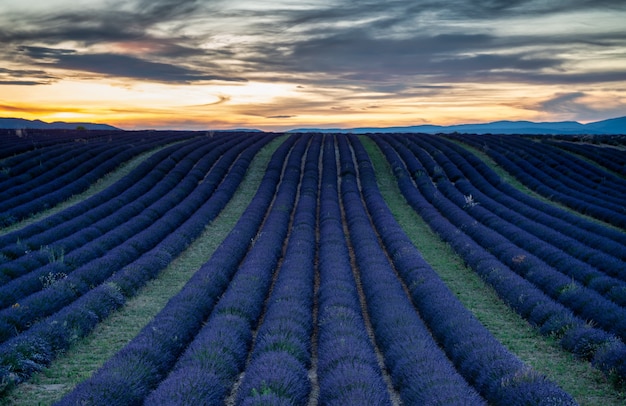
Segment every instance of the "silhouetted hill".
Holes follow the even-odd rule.
[[[61,122],[59,121],[50,123],[39,120],[29,120],[17,118],[0,118],[0,128],[5,129],[77,129],[77,127],[83,127],[88,130],[119,130],[121,129],[105,124],[101,124],[81,122]]]
[[[586,124],[585,127],[597,131],[608,134],[626,134],[626,116],[623,117],[615,118]]]
[[[380,128],[372,127],[366,127],[345,129],[333,128],[326,129],[322,128],[303,128],[291,130],[288,132],[349,132],[358,134],[369,133],[397,133],[401,132],[414,133],[449,133],[453,132],[483,134],[491,133],[498,134],[610,134],[626,134],[626,117],[620,117],[586,124],[582,124],[574,121],[554,122],[508,121],[499,121],[487,123],[454,125],[450,126],[426,125],[395,127],[384,127]]]

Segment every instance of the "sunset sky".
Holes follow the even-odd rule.
[[[622,0],[342,0],[226,0],[193,1],[189,0],[0,0],[0,116],[53,121],[87,121],[110,124],[126,129],[202,129],[253,128],[276,131],[304,127],[359,127],[471,123],[502,120],[565,121],[589,122],[626,115],[626,1]]]

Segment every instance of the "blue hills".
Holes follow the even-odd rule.
[[[344,129],[338,128],[301,128],[292,130],[288,132],[349,132],[357,134],[370,133],[448,133],[456,132],[463,133],[486,134],[490,133],[497,134],[606,134],[611,135],[626,134],[626,116],[584,124],[574,121],[552,122],[510,121],[497,121],[488,123],[452,125],[450,126],[428,125],[388,127],[364,127]]]
[[[29,120],[18,118],[0,118],[0,129],[60,129],[73,130],[81,127],[87,130],[121,130],[118,128],[105,124],[99,124],[83,122],[65,122],[59,121],[50,123],[39,120]]]
[[[318,132],[333,133],[348,132],[357,134],[372,133],[451,133],[455,132],[462,133],[487,134],[584,134],[626,135],[626,116],[584,124],[574,121],[550,122],[510,121],[498,121],[486,123],[453,125],[449,126],[428,125],[382,127],[334,128],[299,128],[286,131],[290,133],[299,132]],[[77,122],[63,122],[59,121],[50,123],[39,120],[28,120],[17,118],[0,118],[0,129],[76,129],[80,127],[89,130],[121,130],[118,128],[105,124]],[[246,129],[246,131],[254,132],[260,130]]]

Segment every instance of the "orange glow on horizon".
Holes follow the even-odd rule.
[[[540,105],[554,95],[568,90],[550,86],[540,90],[519,84],[503,85],[464,84],[447,92],[403,97],[392,99],[383,94],[353,92],[343,89],[308,89],[293,83],[279,83],[257,82],[179,85],[101,79],[67,79],[45,86],[6,86],[10,99],[0,96],[0,116],[25,118],[30,120],[91,122],[108,124],[124,129],[209,129],[254,128],[269,131],[284,131],[289,129],[310,127],[339,128],[406,126],[429,124],[448,125],[508,120],[558,121],[569,119],[566,114],[558,115],[542,113]],[[599,91],[585,96],[591,102],[604,102],[618,107],[625,99],[616,93],[609,100]]]

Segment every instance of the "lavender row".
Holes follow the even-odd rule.
[[[269,289],[283,252],[283,245],[288,233],[301,175],[301,164],[307,145],[307,139],[301,136],[296,142],[286,164],[280,184],[270,210],[254,243],[245,257],[223,295],[218,301],[205,324],[179,358],[167,377],[149,395],[143,403],[147,405],[180,404],[219,404],[224,401],[237,377],[244,367],[252,340],[252,332],[256,327],[262,312]],[[206,385],[207,378],[212,385]]]
[[[377,343],[383,351],[387,367],[403,401],[407,404],[420,404],[443,405],[453,404],[484,405],[485,401],[456,370],[454,366],[434,340],[426,326],[412,305],[378,241],[378,237],[373,228],[362,201],[351,151],[344,136],[338,139],[341,158],[341,199],[345,210],[351,242],[354,250],[362,284]]]
[[[45,266],[0,288],[4,295],[17,304],[0,311],[0,323],[11,327],[5,333],[13,335],[19,334],[38,319],[49,315],[67,305],[78,297],[104,281],[117,270],[135,261],[174,231],[208,199],[221,181],[240,152],[252,142],[248,141],[214,154],[213,159],[200,163],[197,173],[186,177],[173,189],[145,210],[147,214],[140,215],[92,242],[84,248],[70,253],[63,263],[63,277],[55,281],[48,287],[33,293],[32,290],[42,287],[41,277],[45,277],[50,268]],[[214,164],[221,152],[225,152],[220,159],[223,163]],[[73,263],[79,263],[75,269],[70,268]]]
[[[416,184],[420,192],[433,207],[446,217],[446,219],[459,229],[473,238],[472,242],[496,257],[499,252],[503,257],[506,253],[506,259],[518,258],[520,264],[528,260],[527,255],[520,254],[521,250],[513,248],[513,251],[507,253],[506,249],[510,247],[506,239],[498,235],[489,229],[468,218],[466,214],[456,206],[443,197],[430,181],[427,176],[421,176],[415,179]],[[423,150],[413,148],[406,152],[406,144],[395,143],[395,140],[390,140],[407,164],[410,173],[414,173],[423,169],[422,163],[426,161]],[[551,285],[555,280],[544,280],[542,285],[546,285],[546,289],[552,289],[552,293],[557,293],[559,285]],[[528,273],[528,276],[540,278],[544,273],[536,272]],[[568,285],[572,280],[567,281],[561,279],[561,288]],[[421,162],[417,160],[416,156],[420,156]],[[547,271],[544,266],[541,271]]]
[[[322,175],[321,181],[319,223],[319,268],[317,360],[317,373],[319,384],[319,403],[325,405],[358,405],[367,404],[390,405],[391,399],[379,366],[374,346],[368,335],[353,271],[344,228],[339,198],[338,179],[334,140],[333,136],[326,136],[324,141]]]
[[[53,269],[60,274],[67,275],[89,262],[98,258],[116,247],[121,245],[135,234],[139,233],[153,223],[158,220],[159,215],[162,215],[177,204],[179,200],[165,198],[158,196],[163,200],[148,209],[149,213],[134,217],[121,227],[115,228],[106,234],[96,239],[82,248],[68,254],[59,263],[51,264],[15,280],[1,288],[4,306],[9,306],[33,292],[42,288],[42,284],[39,279],[49,273]],[[197,181],[205,175],[201,173],[195,178],[181,184],[181,189],[187,193],[197,186]],[[22,265],[20,260],[29,260],[32,255],[28,255],[8,265]],[[80,243],[85,232],[77,233],[75,240]],[[176,184],[169,184],[161,192],[166,193]],[[51,247],[61,246],[61,250],[66,247],[62,240]],[[15,312],[25,311],[20,307],[15,308]],[[28,300],[20,304],[28,308]],[[38,311],[37,306],[31,310],[32,313]],[[136,256],[140,254],[140,251],[136,251]],[[158,234],[153,237],[158,239]]]
[[[124,149],[124,143],[117,139],[112,142],[75,143],[55,146],[45,149],[38,155],[29,159],[16,160],[17,165],[13,166],[5,165],[5,169],[11,175],[5,180],[0,183],[0,187],[9,192],[0,203],[3,207],[9,201],[24,193],[47,184],[70,174],[79,166],[92,161],[98,164],[102,161],[101,154],[115,154]]]
[[[516,151],[515,155],[509,152],[507,155],[516,159],[522,159],[543,172],[544,180],[552,187],[566,191],[570,190],[579,191],[584,190],[590,202],[597,200],[604,201],[604,205],[610,203],[619,207],[626,197],[626,181],[600,168],[551,145],[536,142],[526,137],[514,137],[510,139],[507,137],[507,149]]]
[[[593,364],[607,374],[616,374],[622,378],[626,378],[626,357],[626,347],[621,340],[602,330],[592,327],[563,305],[558,303],[532,284],[513,271],[454,225],[427,200],[435,195],[433,186],[422,177],[413,179],[410,174],[425,170],[404,146],[393,142],[393,139],[384,139],[377,137],[373,138],[388,160],[395,174],[401,191],[409,203],[441,238],[448,243],[463,259],[467,265],[480,275],[483,280],[492,286],[502,300],[539,330],[541,334],[561,337],[561,345],[567,350],[583,358],[592,360]]]
[[[210,314],[216,302],[223,294],[257,234],[271,203],[281,176],[283,163],[293,144],[291,137],[277,149],[269,163],[262,181],[254,197],[233,229],[219,246],[209,260],[198,269],[177,295],[171,298],[163,309],[123,348],[105,363],[92,377],[78,385],[75,390],[62,399],[58,404],[75,404],[81,401],[90,402],[94,404],[138,404],[165,377],[180,355],[198,332]]]
[[[539,404],[543,400],[549,398],[559,400],[560,404],[574,404],[572,398],[553,383],[524,364],[504,347],[474,316],[456,297],[423,258],[395,220],[378,189],[374,172],[367,153],[358,139],[350,138],[358,165],[362,195],[375,228],[380,235],[381,240],[400,277],[408,288],[412,300],[433,335],[462,376],[484,397],[492,404]]]
[[[626,260],[626,234],[622,232],[588,220],[581,216],[570,213],[555,206],[532,197],[520,191],[507,183],[502,181],[499,176],[482,161],[462,147],[449,142],[449,144],[453,149],[463,155],[468,164],[464,168],[464,173],[468,166],[478,171],[486,181],[476,185],[483,191],[491,187],[503,194],[491,193],[496,196],[510,196],[509,199],[499,200],[505,205],[528,218],[562,232],[589,246],[614,256],[622,260]],[[473,182],[477,182],[474,177]]]
[[[620,177],[613,174],[598,166],[581,159],[555,146],[548,143],[538,143],[521,136],[516,142],[521,145],[532,154],[532,156],[543,162],[546,170],[548,174],[559,179],[559,175],[563,173],[568,174],[563,183],[574,189],[579,189],[582,184],[592,195],[596,195],[601,199],[608,199],[619,206],[626,198],[626,181]]]
[[[311,363],[311,337],[313,333],[313,312],[316,247],[316,224],[319,172],[318,166],[321,143],[319,137],[312,137],[311,143],[308,147],[302,180],[299,189],[299,196],[284,257],[267,303],[262,323],[259,327],[254,342],[254,347],[237,393],[236,405],[255,405],[283,403],[293,405],[306,405],[311,387],[307,374]]]
[[[561,179],[557,181],[553,180],[546,176],[544,168],[539,169],[530,163],[516,158],[499,151],[489,151],[490,155],[502,166],[527,186],[543,196],[549,198],[567,206],[577,211],[622,228],[626,227],[626,221],[622,212],[623,209],[618,205],[604,201],[600,202],[597,198],[590,199],[588,196],[588,190],[567,188],[560,183]]]
[[[186,216],[186,221],[175,231],[129,266],[122,268],[104,283],[92,289],[70,305],[53,315],[37,323],[27,331],[0,345],[0,381],[3,387],[10,386],[25,379],[33,373],[49,363],[59,351],[66,349],[75,340],[88,334],[98,322],[104,318],[113,310],[121,306],[127,297],[132,296],[148,280],[155,277],[170,261],[187,247],[204,229],[205,225],[217,215],[231,198],[244,175],[253,156],[271,137],[263,137],[246,149],[230,168],[223,168],[228,174],[216,192],[209,198],[203,200],[202,206],[195,213]]]
[[[2,252],[8,257],[14,258],[10,263],[0,264],[0,269],[6,278],[14,278],[48,262],[50,256],[56,252],[63,253],[63,265],[74,268],[81,264],[81,255],[70,252],[89,243],[94,247],[107,243],[108,237],[100,238],[107,233],[124,223],[128,226],[130,220],[143,213],[151,223],[156,219],[155,207],[163,211],[162,205],[155,205],[156,201],[175,188],[180,180],[192,169],[198,160],[203,159],[203,166],[210,165],[219,155],[227,150],[227,146],[206,142],[200,139],[189,143],[177,150],[170,151],[170,157],[156,166],[150,165],[151,171],[126,190],[90,210],[56,226],[25,238],[4,248]],[[198,166],[193,169],[198,180],[206,176]],[[189,183],[192,187],[194,182]]]
[[[437,188],[444,196],[478,221],[532,255],[528,257],[524,252],[512,257],[499,257],[503,262],[513,269],[522,268],[527,269],[549,265],[568,277],[559,286],[569,283],[568,279],[572,278],[601,295],[621,306],[626,305],[626,277],[623,273],[626,263],[614,257],[600,253],[587,247],[552,230],[527,220],[504,206],[493,201],[470,183],[456,177],[454,184],[449,179],[440,179],[437,183]],[[461,172],[448,157],[451,151],[442,151],[433,145],[437,141],[414,138],[405,142],[410,145],[421,148],[433,156],[441,166],[450,168],[446,174]],[[584,258],[591,256],[602,269],[598,269],[563,251],[562,249],[573,250],[576,256]],[[533,234],[542,231],[542,239]],[[472,196],[471,205],[467,201],[467,196]],[[606,275],[613,275],[619,279]]]
[[[495,256],[504,264],[534,284],[548,295],[566,306],[583,318],[594,321],[602,328],[623,338],[626,337],[626,309],[603,297],[595,291],[586,287],[564,275],[554,268],[547,265],[531,253],[510,242],[511,235],[520,232],[517,227],[510,225],[500,233],[495,230],[501,228],[499,221],[488,222],[488,226],[478,222],[469,214],[481,208],[473,205],[462,208],[450,201],[447,195],[450,191],[450,182],[445,180],[445,174],[434,169],[434,163],[426,151],[409,142],[408,148],[426,169],[428,173],[432,173],[432,180],[436,182],[437,188],[427,176],[420,176],[416,181],[422,192],[426,191],[425,196],[450,222],[470,236],[476,242]]]
[[[10,159],[16,155],[28,153],[30,151],[46,148],[52,146],[83,141],[92,141],[104,139],[109,139],[124,134],[120,131],[110,131],[94,130],[86,132],[82,131],[54,130],[22,130],[0,129],[0,159]]]
[[[622,150],[616,148],[596,146],[587,144],[582,145],[572,140],[572,143],[568,140],[558,141],[547,139],[543,139],[542,142],[556,147],[583,156],[608,169],[623,176],[626,176],[626,157]]]
[[[174,161],[166,158],[171,154],[175,154],[184,148],[177,146],[165,149],[149,158],[130,174],[104,191],[57,214],[44,219],[36,223],[0,237],[0,241],[6,244],[1,251],[5,262],[0,265],[4,281],[9,280],[24,274],[36,267],[43,265],[50,261],[56,249],[50,249],[49,245],[80,234],[87,242],[98,237],[115,226],[106,224],[103,230],[100,221],[107,222],[107,218],[116,219],[119,212],[121,220],[118,225],[127,220],[124,215],[130,203],[151,190],[175,165]],[[63,246],[56,250],[59,254],[68,247]],[[191,151],[195,145],[187,145]],[[139,207],[140,211],[146,207]]]
[[[65,236],[85,227],[82,223],[73,227],[66,224],[78,218],[90,219],[91,215],[83,217],[81,215],[109,201],[113,201],[128,190],[140,190],[139,195],[145,193],[145,189],[138,188],[152,172],[160,162],[165,160],[181,145],[173,145],[155,153],[144,161],[129,174],[105,190],[78,203],[54,215],[48,217],[33,224],[7,234],[0,236],[0,245],[3,255],[11,259],[24,254],[24,247],[15,247],[15,252],[6,250],[6,247],[19,241],[23,241],[33,236],[50,230],[61,236]],[[152,148],[165,144],[166,140],[161,140],[153,144]],[[113,208],[108,214],[114,212],[118,208]],[[98,218],[102,216],[98,213],[94,216]]]
[[[54,206],[72,196],[85,190],[98,179],[132,157],[146,150],[147,145],[143,143],[128,149],[128,142],[122,141],[107,143],[89,144],[76,149],[75,153],[62,164],[50,169],[43,174],[24,184],[7,188],[7,199],[0,202],[0,211],[3,212],[2,219],[5,226],[21,220],[43,209]]]
[[[122,146],[112,149],[107,148],[95,157],[89,156],[89,159],[83,162],[71,162],[67,167],[73,168],[67,174],[49,179],[40,179],[45,184],[24,185],[28,188],[20,192],[19,187],[9,189],[6,194],[9,198],[0,202],[1,226],[8,226],[42,210],[53,206],[72,196],[85,190],[96,180],[133,156],[139,151],[125,150]],[[54,171],[50,172],[54,176]]]
[[[488,181],[498,176],[484,163],[466,149],[444,139],[429,137],[429,143],[438,148],[454,165],[452,169],[463,176],[454,178],[447,172],[448,178],[453,181],[456,187],[467,196],[473,191],[477,194],[471,196],[484,207],[488,207],[490,211],[522,227],[527,231],[559,248],[568,254],[584,261],[610,275],[618,277],[622,274],[618,270],[623,269],[626,258],[626,234],[623,244],[605,237],[596,231],[608,231],[608,228],[595,224],[593,228],[585,224],[572,224],[553,215],[547,210],[554,207],[544,203],[546,212],[538,210],[531,205],[537,205],[538,200],[532,200],[501,181],[494,185]]]
[[[143,183],[139,182],[136,187],[94,210],[58,227],[39,234],[5,248],[4,252],[16,255],[25,248],[30,251],[8,263],[0,264],[0,270],[5,281],[14,279],[13,283],[8,284],[0,288],[0,307],[5,307],[14,303],[21,297],[16,293],[27,294],[25,279],[29,279],[31,289],[38,289],[37,280],[51,272],[45,269],[36,272],[32,271],[55,259],[54,255],[62,256],[61,262],[47,268],[55,267],[55,272],[68,273],[113,248],[132,236],[129,231],[142,229],[155,221],[184,197],[183,191],[190,192],[205,175],[210,167],[233,143],[221,145],[199,141],[185,147],[188,154],[165,175],[159,166],[144,180],[153,186],[146,192]],[[57,228],[74,231],[71,235],[63,237],[64,233],[58,232]],[[167,194],[175,189],[176,199],[168,198]],[[102,213],[105,217],[99,218],[95,216]],[[136,188],[146,193],[137,193]],[[34,247],[45,247],[38,250]],[[190,170],[193,176],[188,176]]]
[[[550,179],[544,171],[545,167],[540,169],[517,156],[515,152],[501,146],[489,138],[485,138],[489,146],[487,153],[501,166],[531,189],[544,196],[559,202],[581,213],[586,214],[621,228],[626,228],[626,215],[623,211],[623,206],[603,200],[600,205],[597,199],[588,198],[589,189],[573,188],[564,187],[561,183],[566,176],[560,174],[557,179]],[[485,141],[475,141],[469,136],[464,136],[460,140],[474,145]]]
[[[7,190],[12,187],[20,186],[33,181],[35,177],[43,176],[52,171],[59,165],[63,165],[79,153],[84,153],[89,147],[79,144],[54,144],[46,148],[34,150],[6,160],[2,162],[3,171],[0,175],[0,188]],[[6,199],[10,198],[7,194]]]

